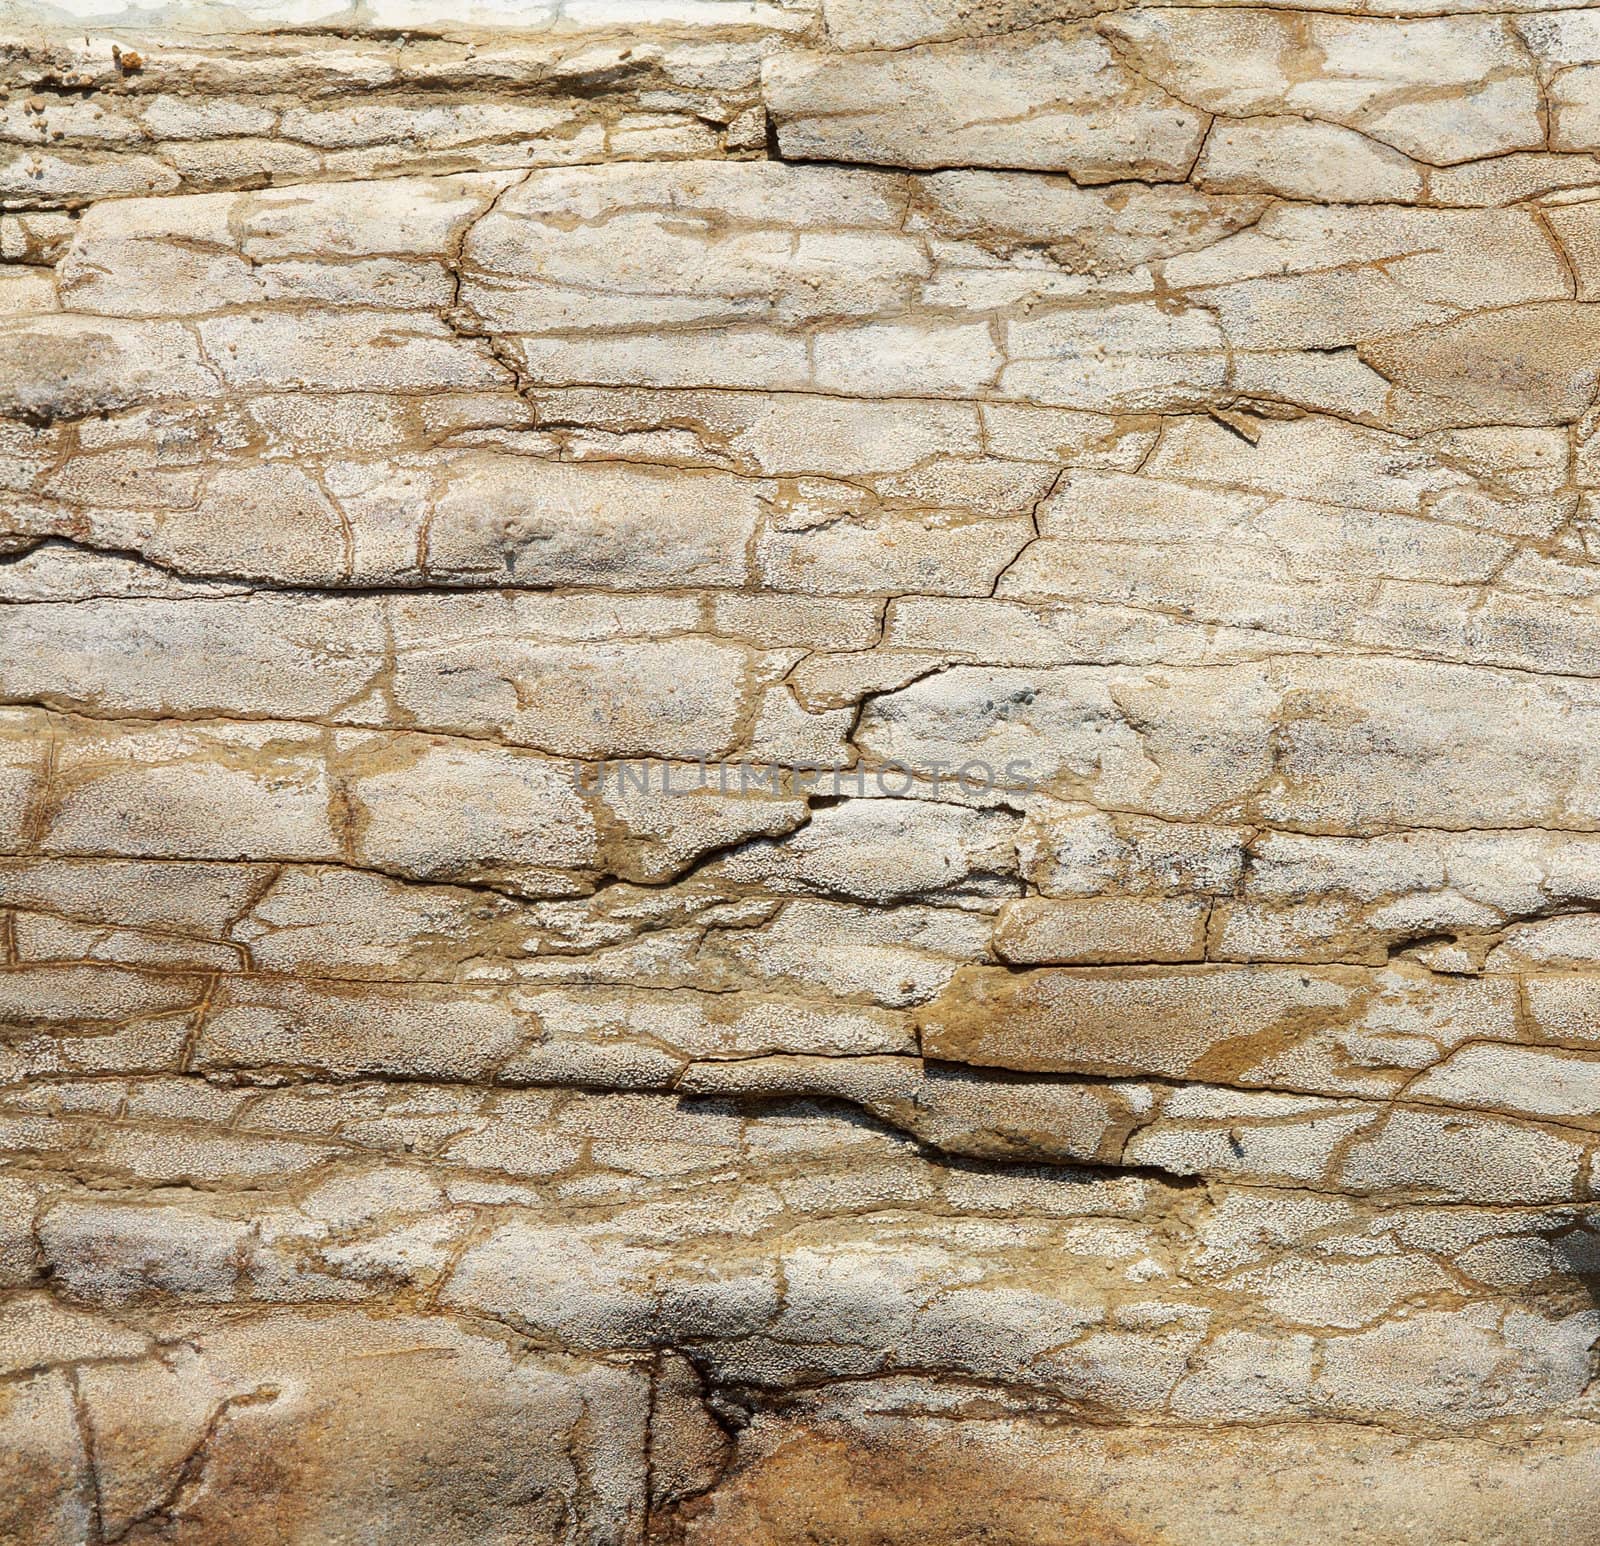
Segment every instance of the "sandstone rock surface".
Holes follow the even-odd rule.
[[[0,0],[0,1542],[7,1546],[1282,1546],[1571,1546],[1600,1536],[1600,11],[1554,0],[1162,4],[1162,0]]]

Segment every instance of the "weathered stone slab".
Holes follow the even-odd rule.
[[[1600,26],[1581,4],[1092,4],[1085,0],[270,0],[40,3],[6,12],[0,69],[0,1538],[19,1544],[550,1546],[1275,1545],[1541,1546],[1591,1537],[1600,1226],[1600,201]]]

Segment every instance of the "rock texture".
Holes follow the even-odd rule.
[[[0,1540],[8,1546],[557,1546],[1566,1546],[1600,1539],[1600,409],[1600,10],[1423,0],[1183,5],[1082,0],[509,0],[265,0],[57,10],[0,5]]]

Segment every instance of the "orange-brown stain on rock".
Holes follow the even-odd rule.
[[[958,1433],[929,1439],[929,1428],[895,1427],[890,1438],[875,1443],[857,1435],[807,1430],[750,1464],[737,1468],[716,1492],[687,1506],[678,1520],[664,1521],[657,1542],[699,1546],[1167,1546],[1167,1538],[1121,1524],[1080,1492],[1071,1476],[1027,1474],[988,1448],[969,1443]]]
[[[1071,1072],[1110,1076],[1147,1075],[1229,1081],[1244,1077],[1265,1058],[1283,1054],[1306,1035],[1353,1021],[1372,992],[1371,975],[1360,968],[1220,965],[1119,968],[1042,968],[1026,971],[964,966],[917,1020],[923,1055],[966,1064],[1040,1073]]]

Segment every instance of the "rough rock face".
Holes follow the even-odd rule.
[[[1572,1546],[1600,1538],[1600,410],[1600,10],[1413,0],[1201,5],[1072,0],[253,0],[59,11],[9,0],[0,19],[0,1532],[4,1546],[1283,1546]]]

